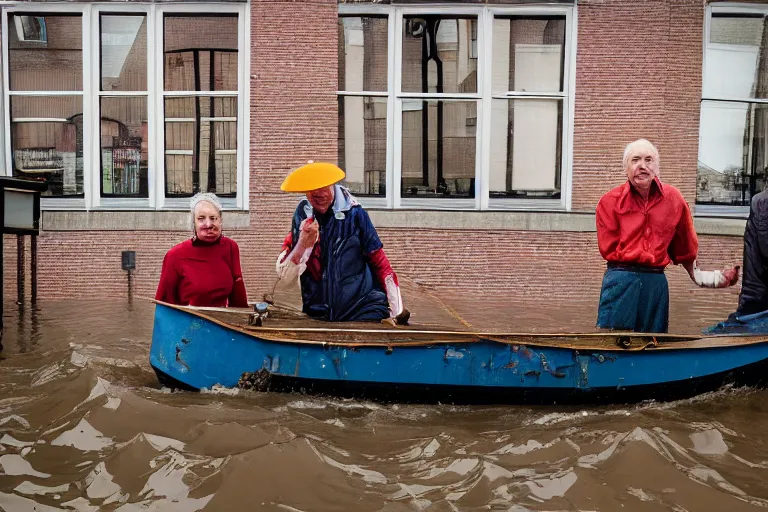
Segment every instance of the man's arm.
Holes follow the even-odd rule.
[[[598,203],[596,210],[596,222],[598,245],[601,256],[606,259],[615,252],[619,242],[619,227],[618,220],[615,213],[613,202],[607,196],[603,196]]]
[[[367,255],[373,271],[378,280],[384,289],[387,295],[391,317],[396,317],[402,313],[404,309],[397,276],[392,267],[382,247]]]
[[[687,203],[683,199],[683,211],[676,227],[675,233],[669,251],[670,257],[675,264],[681,264],[688,273],[691,279],[697,286],[705,288],[725,288],[733,285],[738,281],[739,273],[739,265],[723,271],[719,270],[707,271],[699,269],[696,261],[698,250],[698,240],[695,230],[692,216]]]
[[[284,239],[281,251],[276,262],[276,270],[280,279],[296,279],[308,269],[315,280],[319,280],[322,274],[319,251],[319,224],[313,219],[309,218],[303,220],[298,228],[299,234],[299,240],[295,243],[291,232]]]
[[[358,221],[358,226],[363,253],[368,260],[372,270],[387,295],[391,318],[403,319],[401,323],[406,323],[410,314],[404,307],[397,276],[392,267],[385,253],[377,232],[365,210],[361,206]]]

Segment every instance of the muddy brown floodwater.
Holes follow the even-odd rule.
[[[285,394],[265,394],[226,389],[211,393],[171,392],[160,387],[148,363],[154,305],[144,301],[65,301],[44,303],[20,313],[6,304],[4,350],[0,356],[0,509],[6,511],[197,511],[264,510],[287,511],[437,511],[533,510],[636,511],[738,511],[768,507],[768,393],[759,390],[729,389],[683,401],[591,408],[527,407],[414,406]],[[594,302],[566,308],[508,307],[502,316],[506,325],[524,325],[536,332],[556,322],[562,330],[587,331],[594,328]],[[673,304],[674,332],[694,331],[727,315],[729,307],[715,303],[710,306]],[[500,312],[463,301],[463,315],[476,323],[500,319]]]

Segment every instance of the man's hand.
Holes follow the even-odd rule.
[[[736,266],[732,268],[722,272],[726,279],[728,284],[725,286],[731,286],[737,283],[739,278],[740,266]]]
[[[318,239],[319,233],[319,224],[312,218],[307,218],[300,223],[299,234],[299,238],[289,256],[290,261],[295,264],[298,265],[304,255],[308,250],[313,248]]]
[[[695,261],[692,263],[684,265],[691,278],[699,287],[708,288],[723,288],[730,287],[738,282],[740,266],[736,266],[726,270],[705,271],[698,268],[697,262]]]
[[[303,220],[300,226],[299,233],[299,239],[297,243],[301,250],[313,247],[318,238],[319,228],[318,222],[313,218],[308,218]]]

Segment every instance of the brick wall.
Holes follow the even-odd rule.
[[[640,136],[649,137],[661,147],[663,179],[680,187],[688,200],[693,202],[695,190],[703,9],[700,0],[582,0],[579,4],[579,29],[574,162],[574,209],[591,211],[602,193],[623,181],[620,159],[624,144]],[[255,299],[272,288],[274,261],[299,196],[279,193],[279,184],[290,170],[310,159],[337,161],[337,9],[335,0],[281,1],[253,0],[251,18],[252,25],[250,175],[251,229],[242,231],[227,231],[225,215],[225,233],[238,241],[249,296]],[[380,235],[394,266],[402,278],[415,279],[450,294],[480,296],[495,304],[513,303],[571,305],[586,304],[584,315],[593,318],[604,266],[598,252],[594,233],[380,229]],[[128,281],[120,266],[120,251],[137,250],[136,295],[153,296],[164,252],[189,234],[146,232],[46,232],[40,239],[40,298],[125,296]],[[711,291],[694,288],[681,268],[668,270],[674,300],[703,317],[715,307],[712,319],[735,306],[737,289]],[[700,259],[704,267],[732,265],[741,261],[741,238],[702,237]],[[5,237],[5,298],[15,297],[15,238]]]
[[[661,154],[661,178],[678,187],[691,204],[695,199],[701,77],[704,6],[702,0],[582,0],[578,6],[578,33],[573,171],[573,210],[593,210],[600,196],[608,189],[624,181],[621,160],[624,145],[640,137],[648,138],[658,146]]]

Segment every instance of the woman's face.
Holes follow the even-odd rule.
[[[207,242],[215,242],[221,235],[222,218],[220,214],[213,204],[207,201],[200,201],[196,206],[194,212],[194,217],[195,233],[198,239]]]

